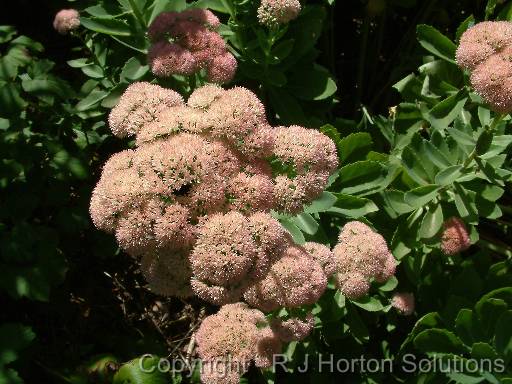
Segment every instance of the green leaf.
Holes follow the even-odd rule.
[[[315,65],[312,67],[302,68],[291,73],[287,87],[295,97],[305,100],[323,100],[331,96],[336,92],[337,88],[335,81],[327,69],[319,65]]]
[[[483,342],[477,342],[472,345],[471,350],[471,354],[472,358],[479,360],[488,359],[493,360],[498,358],[498,355],[496,351],[492,346],[487,343]]]
[[[101,33],[109,35],[118,36],[130,36],[131,32],[129,27],[126,23],[119,20],[114,19],[92,18],[81,17],[80,19],[81,25],[90,30]]]
[[[417,36],[418,40],[423,47],[428,51],[438,57],[455,64],[455,57],[456,45],[448,38],[432,26],[422,24],[417,26]]]
[[[417,208],[422,207],[437,197],[438,191],[441,188],[437,185],[426,185],[424,186],[418,187],[412,190],[405,193],[404,199],[406,203],[412,207]]]
[[[455,329],[457,334],[466,345],[471,345],[475,342],[480,341],[485,339],[485,336],[482,331],[482,326],[479,320],[476,315],[472,310],[464,308],[460,310],[455,320]]]
[[[443,130],[447,128],[455,119],[460,113],[462,111],[467,100],[467,96],[465,96],[465,91],[461,91],[454,95],[450,96],[442,101],[436,104],[428,113],[426,117],[433,127],[439,130]]]
[[[162,372],[157,368],[159,360],[159,357],[144,357],[144,356],[133,360],[121,366],[113,378],[112,384],[169,384],[169,374]],[[141,364],[144,369],[145,370],[141,370]],[[141,359],[143,359],[141,363]]]
[[[104,79],[105,75],[103,70],[104,69],[97,65],[89,65],[81,67],[82,72],[86,75],[92,78],[100,79]]]
[[[485,129],[480,135],[477,140],[475,150],[476,148],[476,151],[477,155],[482,155],[486,153],[489,149],[493,141],[494,134],[491,130]]]
[[[437,204],[433,207],[429,207],[429,209],[423,218],[420,228],[419,233],[420,238],[427,239],[433,238],[440,230],[442,226],[444,220],[442,206],[439,204]]]
[[[91,108],[102,100],[107,97],[109,93],[105,91],[101,90],[93,90],[90,94],[79,102],[76,106],[77,111],[83,111],[87,110]]]
[[[414,344],[416,348],[425,353],[439,353],[443,354],[448,353],[460,354],[465,352],[464,346],[460,339],[453,333],[445,329],[433,328],[420,332],[414,339]]]
[[[20,351],[26,348],[34,339],[35,335],[31,328],[18,323],[8,323],[0,325],[0,370],[6,365],[18,359]]]
[[[341,163],[343,164],[352,162],[356,160],[361,160],[368,152],[371,148],[373,144],[372,138],[369,133],[363,132],[356,132],[352,133],[340,140],[339,144],[339,148],[340,152],[339,154]]]
[[[121,81],[125,81],[129,80],[133,81],[138,80],[144,76],[149,70],[149,65],[142,65],[141,61],[136,57],[132,57],[127,61],[122,69],[120,76]]]
[[[390,278],[384,283],[380,285],[378,285],[378,289],[381,291],[386,292],[390,292],[394,290],[398,285],[398,279],[394,276],[393,276]]]
[[[346,303],[347,313],[346,317],[346,321],[349,327],[350,331],[354,337],[362,342],[367,342],[369,339],[369,332],[356,307],[350,303],[352,303],[351,301]]]
[[[462,175],[462,166],[460,165],[455,165],[444,169],[438,173],[435,177],[435,182],[437,185],[444,186],[452,184],[455,181]]]
[[[320,197],[313,201],[309,206],[305,207],[304,212],[308,213],[312,213],[325,212],[335,204],[337,200],[337,198],[334,194],[330,192],[324,191],[320,196]]]
[[[352,303],[361,308],[367,311],[372,312],[376,312],[381,311],[385,308],[384,307],[380,301],[374,297],[368,295],[358,300],[351,300]]]
[[[395,212],[398,216],[412,211],[416,209],[405,202],[405,193],[401,191],[393,190],[387,190],[381,192],[383,199],[387,206]]]
[[[471,15],[463,21],[457,29],[456,34],[456,41],[458,41],[461,39],[460,38],[465,31],[475,24],[475,19],[473,15]]]
[[[386,186],[384,183],[387,175],[385,167],[380,162],[370,161],[359,161],[345,166],[341,168],[336,184],[340,186],[340,192],[344,194],[368,194],[376,192],[385,188]]]
[[[370,213],[378,211],[378,207],[372,201],[368,199],[340,193],[333,194],[337,197],[337,201],[334,207],[327,210],[327,212],[338,214],[346,217],[357,218],[362,217]]]
[[[304,232],[310,235],[314,235],[318,230],[319,226],[318,222],[308,213],[302,213],[291,219],[293,223]]]
[[[280,218],[279,220],[285,229],[289,232],[293,239],[295,243],[299,244],[303,244],[305,243],[305,239],[303,234],[297,225],[288,218]]]
[[[271,104],[274,109],[279,117],[281,123],[286,124],[300,124],[306,121],[306,118],[304,112],[295,97],[285,90],[274,87],[269,87],[268,90]]]
[[[511,328],[512,320],[512,310],[508,310],[501,315],[498,320],[496,324],[495,333],[495,342],[496,350],[508,359],[509,362],[512,358],[512,326]]]

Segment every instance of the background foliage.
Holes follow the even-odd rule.
[[[509,117],[499,119],[470,88],[467,76],[453,63],[457,39],[472,23],[486,19],[512,20],[512,2],[476,1],[441,2],[434,0],[307,1],[299,18],[282,29],[269,31],[256,23],[254,1],[117,0],[32,3],[26,0],[17,2],[19,10],[30,5],[35,22],[20,11],[2,15],[0,33],[0,286],[3,308],[0,315],[0,383],[37,382],[169,382],[170,376],[141,375],[132,359],[149,352],[161,356],[180,352],[202,317],[217,310],[197,300],[183,301],[156,297],[147,290],[132,261],[118,250],[112,238],[93,229],[88,213],[88,201],[102,163],[111,155],[131,143],[112,138],[105,123],[107,113],[130,83],[141,80],[155,81],[146,64],[146,27],[160,11],[209,6],[223,20],[222,32],[240,63],[234,83],[253,89],[264,102],[271,123],[300,124],[321,129],[337,143],[341,165],[326,192],[300,215],[279,217],[298,243],[311,240],[334,245],[341,226],[353,219],[366,221],[384,235],[400,264],[396,279],[374,287],[364,300],[349,301],[331,286],[315,308],[315,333],[304,342],[287,346],[290,372],[248,372],[249,382],[339,382],[339,374],[311,371],[306,374],[297,371],[307,353],[311,359],[332,352],[336,358],[401,358],[406,352],[443,361],[451,356],[505,359],[508,372],[499,377],[490,372],[410,374],[398,370],[391,374],[344,374],[346,382],[504,383],[512,381],[511,319],[512,291],[510,226],[512,221]],[[469,225],[474,246],[462,255],[446,257],[439,250],[439,234],[444,219],[460,215]],[[65,6],[80,9],[82,27],[71,36],[62,37],[50,28],[54,13]],[[414,292],[417,299],[415,317],[400,317],[390,309],[390,294],[394,290]],[[205,81],[200,75],[192,78],[177,77],[157,81],[186,95]],[[174,377],[173,382],[197,382],[197,378]]]

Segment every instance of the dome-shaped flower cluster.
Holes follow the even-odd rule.
[[[299,0],[262,0],[257,12],[258,19],[260,23],[269,27],[274,27],[280,24],[286,24],[297,17],[301,10],[301,5]]]
[[[149,37],[153,43],[148,52],[149,63],[152,71],[158,77],[168,77],[175,74],[182,75],[191,75],[204,68],[206,70],[208,81],[216,83],[224,83],[232,80],[237,68],[237,62],[235,58],[228,50],[225,42],[216,30],[220,25],[219,19],[209,10],[194,8],[179,12],[164,12],[158,15],[149,27],[148,32]]]
[[[290,319],[284,320],[278,318],[271,320],[271,326],[274,331],[281,341],[286,342],[299,341],[304,339],[310,334],[314,327],[314,318],[312,313],[308,313],[304,319],[291,317]]]
[[[485,21],[477,24],[466,31],[461,37],[456,54],[456,61],[459,66],[471,72],[471,83],[475,89],[490,105],[496,112],[507,113],[512,112],[512,23],[505,21]]]
[[[61,34],[66,34],[73,30],[77,29],[80,25],[80,19],[79,12],[74,9],[63,9],[56,13],[53,23],[53,26],[55,30]]]
[[[401,314],[405,316],[409,316],[414,313],[415,307],[415,303],[414,294],[410,293],[399,292],[394,294],[392,298],[391,305]]]
[[[396,267],[396,262],[393,256],[389,250],[385,240],[381,235],[373,231],[370,227],[363,223],[358,221],[353,221],[348,223],[343,227],[338,239],[338,243],[333,249],[336,265],[335,281],[338,287],[346,297],[353,299],[357,299],[367,294],[370,287],[371,278],[379,282],[384,282],[394,275]]]
[[[202,369],[201,378],[204,383],[238,383],[240,375],[246,372],[253,361],[257,367],[270,367],[273,361],[273,355],[280,353],[282,344],[280,340],[268,323],[263,313],[255,309],[251,309],[244,303],[225,304],[216,314],[205,318],[195,335],[197,346],[197,352],[202,361]]]
[[[297,126],[274,128],[267,123],[264,106],[250,90],[238,87],[226,90],[209,84],[194,91],[186,103],[176,92],[148,83],[135,83],[128,88],[110,114],[109,123],[114,135],[121,137],[135,136],[136,148],[113,155],[104,166],[101,178],[93,192],[90,207],[91,218],[98,228],[114,234],[121,248],[129,254],[142,260],[142,271],[153,291],[167,295],[189,296],[192,291],[204,300],[220,305],[239,301],[243,297],[254,306],[266,311],[282,307],[293,307],[316,302],[326,287],[327,278],[333,271],[332,253],[324,246],[310,242],[303,247],[295,245],[287,231],[269,213],[271,209],[295,213],[321,193],[329,175],[337,166],[336,148],[330,139],[316,131]],[[283,182],[300,185],[305,192],[301,195],[279,187]],[[269,161],[283,164],[273,171]]]
[[[460,218],[456,217],[452,217],[444,222],[443,226],[444,228],[441,237],[441,249],[444,254],[449,255],[453,255],[461,252],[467,249],[471,246],[471,240],[468,233],[467,229],[464,223]]]

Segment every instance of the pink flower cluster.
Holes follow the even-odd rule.
[[[471,246],[471,240],[468,233],[467,229],[463,221],[459,218],[455,217],[451,217],[443,223],[444,229],[441,236],[441,249],[444,254],[449,255],[453,255],[461,252],[467,249]]]
[[[301,10],[301,5],[299,0],[262,0],[257,12],[258,19],[260,23],[269,27],[274,27],[280,24],[285,24],[296,18]]]
[[[409,316],[413,314],[415,309],[415,301],[413,293],[396,292],[393,296],[391,304],[400,314],[405,316]]]
[[[269,325],[263,313],[255,309],[251,309],[244,303],[225,304],[217,314],[206,317],[195,335],[198,354],[202,361],[202,370],[201,374],[202,382],[210,384],[220,383],[233,384],[239,383],[241,375],[247,371],[253,361],[257,367],[271,367],[273,360],[273,355],[281,352],[282,343],[278,336]]]
[[[78,28],[80,25],[80,21],[79,12],[74,9],[63,9],[56,13],[53,23],[53,26],[55,30],[61,34],[66,34],[73,30]]]
[[[160,77],[168,77],[175,74],[182,75],[191,75],[204,68],[206,70],[208,81],[215,83],[225,83],[230,81],[235,74],[237,67],[237,62],[235,58],[228,50],[225,42],[215,30],[220,26],[219,20],[211,11],[198,8],[193,8],[180,12],[164,12],[158,15],[149,27],[148,32],[149,37],[153,43],[148,52],[149,63],[153,73]]]
[[[300,127],[273,127],[267,122],[263,105],[251,91],[238,87],[226,90],[212,84],[196,89],[186,103],[176,92],[148,83],[135,83],[128,88],[110,114],[109,123],[114,135],[121,137],[135,136],[137,148],[113,155],[105,164],[99,181],[93,192],[90,207],[91,218],[98,228],[114,234],[121,248],[134,257],[141,257],[142,269],[151,289],[160,294],[186,296],[194,293],[203,299],[219,305],[240,301],[242,297],[253,306],[265,311],[270,311],[280,307],[295,307],[316,302],[326,288],[327,278],[334,271],[332,254],[328,248],[319,244],[309,243],[302,247],[295,245],[287,231],[269,213],[271,209],[289,212],[298,212],[321,193],[329,175],[337,166],[336,148],[330,139],[316,131]],[[292,174],[273,174],[269,159],[285,164]],[[288,190],[280,186],[284,183],[298,186]]]
[[[505,21],[485,21],[477,24],[469,29],[462,36],[456,54],[456,61],[459,66],[471,72],[471,83],[474,88],[495,111],[502,113],[508,113],[512,111],[512,23]]]
[[[201,379],[204,384],[238,384],[241,376],[249,369],[250,365],[254,363],[256,367],[267,368],[272,366],[274,355],[281,353],[283,342],[289,342],[295,340],[301,340],[308,336],[314,325],[313,315],[308,314],[305,319],[293,318],[286,320],[275,318],[269,321],[261,311],[249,308],[246,303],[225,304],[217,313],[204,319],[195,335],[197,346],[197,352],[202,361]]]
[[[375,232],[367,225],[358,221],[353,221],[348,223],[343,227],[338,240],[338,244],[334,247],[333,251],[336,263],[336,269],[335,278],[337,286],[345,296],[351,299],[357,299],[367,294],[369,290],[371,278],[378,282],[384,282],[394,275],[396,267],[396,262],[393,256],[389,250],[385,240],[381,235]]]

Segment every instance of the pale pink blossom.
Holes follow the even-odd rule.
[[[338,243],[333,250],[336,262],[336,282],[339,289],[349,298],[355,299],[365,295],[368,291],[370,286],[369,283],[371,279],[375,279],[380,282],[383,282],[390,278],[394,273],[396,262],[393,256],[389,250],[385,239],[379,234],[375,232],[367,225],[358,221],[353,221],[346,224],[342,229],[338,239]]]
[[[484,21],[476,24],[462,34],[456,53],[456,60],[458,65],[465,69],[472,71],[481,63],[493,55],[508,46],[512,45],[512,23],[505,21]]]
[[[271,179],[267,176],[262,174],[248,175],[246,173],[242,172],[230,180],[227,190],[231,202],[230,207],[235,210],[246,213],[250,213],[256,211],[269,211],[273,206],[273,184]]]
[[[253,238],[266,254],[270,261],[274,262],[281,256],[286,247],[290,245],[292,242],[291,236],[279,222],[268,213],[264,212],[257,212],[249,217],[250,224],[250,228]]]
[[[159,113],[165,109],[171,107],[184,104],[183,98],[175,91],[166,89],[156,85],[145,82],[138,82],[130,85],[123,94],[118,103],[111,111],[109,115],[109,125],[114,135],[120,137],[125,137],[137,134],[144,125],[155,120]]]
[[[296,318],[292,318],[285,320],[279,319],[281,318],[276,318],[271,321],[271,326],[272,328],[282,342],[300,341],[306,338],[310,334],[314,327],[314,318],[312,313],[308,313],[304,319]]]
[[[153,44],[148,51],[148,61],[153,74],[159,77],[169,77],[175,74],[182,75],[191,75],[197,71],[197,63],[194,57],[190,51],[181,47],[180,45],[166,42],[164,41],[160,41]]]
[[[200,376],[205,384],[226,383],[239,383],[239,376],[248,370],[252,361],[258,367],[267,367],[271,365],[274,355],[281,352],[281,343],[268,324],[263,313],[255,309],[251,309],[244,303],[223,305],[217,314],[209,316],[204,320],[195,335],[198,355],[208,370]],[[212,369],[212,365],[219,362],[223,364],[228,364],[228,375],[221,376],[225,367],[221,366],[219,370]],[[233,373],[234,370],[238,376]]]
[[[399,313],[405,316],[408,316],[414,313],[415,307],[415,301],[413,293],[405,293],[394,293],[391,304],[395,308],[396,308]]]
[[[223,54],[213,57],[207,66],[207,78],[209,82],[222,84],[226,83],[232,80],[236,72],[238,64],[236,59],[231,53],[227,52]]]
[[[327,277],[332,276],[336,270],[336,264],[334,255],[332,251],[326,245],[314,242],[306,242],[303,246],[308,253],[321,265]]]
[[[54,19],[53,24],[54,29],[61,34],[66,34],[73,30],[77,29],[80,25],[80,19],[79,12],[74,9],[62,9],[56,14]]]
[[[301,5],[299,0],[261,0],[261,3],[258,9],[257,14],[259,22],[270,27],[273,27],[280,24],[286,24],[297,17],[301,10]]]
[[[304,305],[313,304],[318,300],[325,290],[327,285],[327,279],[321,267],[302,247],[292,245],[285,249],[281,256],[271,267],[269,272],[264,279],[251,286],[244,294],[245,300],[251,305],[264,311],[273,311],[280,307],[293,308]]]
[[[471,245],[471,240],[468,233],[465,223],[461,219],[457,217],[452,217],[444,222],[444,228],[441,239],[441,249],[444,254],[449,255],[453,255],[461,252],[468,249]]]

